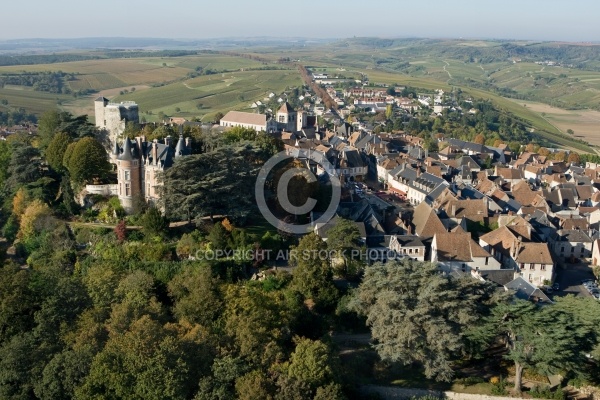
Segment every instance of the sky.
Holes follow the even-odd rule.
[[[376,0],[326,0],[278,1],[220,0],[216,1],[194,0],[173,0],[156,2],[147,0],[53,0],[5,0],[1,8],[0,39],[38,38],[127,37],[140,37],[194,39],[237,37],[262,37],[346,38],[356,36],[392,37],[463,38],[544,40],[600,42],[600,0],[594,0]]]

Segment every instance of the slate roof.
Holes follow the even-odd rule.
[[[556,232],[555,240],[573,243],[591,243],[592,239],[583,231],[578,229],[572,230],[561,229]]]
[[[425,246],[418,236],[414,235],[395,235],[394,237],[397,242],[402,246],[400,247],[423,247]]]
[[[499,285],[504,286],[508,283],[514,280],[515,272],[513,269],[501,269],[499,270],[480,270],[480,276],[484,279],[495,283]]]
[[[153,144],[156,144],[157,154],[157,163],[163,168],[168,168],[173,165],[175,154],[175,152],[172,147],[163,143],[143,142],[132,141],[128,138],[126,138],[122,146],[119,150],[118,160],[127,161],[140,158],[142,163],[148,161],[154,164],[152,149]],[[187,148],[183,155],[188,154]]]
[[[542,300],[546,302],[551,302],[551,300],[538,288],[525,280],[521,277],[518,277],[504,285],[505,289],[514,291],[516,297],[525,300],[529,300],[535,298]]]

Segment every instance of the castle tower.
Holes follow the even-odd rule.
[[[95,113],[96,127],[107,131],[110,143],[116,142],[124,131],[128,122],[139,123],[139,112],[138,105],[134,102],[130,101],[118,103],[110,103],[109,100],[103,97],[100,97],[95,100]]]
[[[129,138],[125,138],[121,152],[116,158],[117,165],[118,189],[118,197],[121,204],[127,213],[133,212],[134,199],[141,195],[140,161],[138,157],[138,152],[135,146],[131,142]]]
[[[95,121],[96,127],[104,129],[105,127],[106,129],[106,122],[104,116],[104,110],[107,105],[108,105],[109,101],[107,98],[101,96],[96,99],[94,103],[95,105]]]

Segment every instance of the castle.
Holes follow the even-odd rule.
[[[115,140],[110,161],[116,164],[118,181],[117,194],[121,204],[127,213],[134,212],[135,201],[143,199],[149,204],[156,204],[160,197],[159,188],[162,184],[158,178],[159,174],[172,166],[175,159],[179,157],[191,154],[191,138],[184,138],[180,136],[174,150],[171,145],[171,136],[166,137],[163,143],[159,143],[157,139],[151,142],[146,141],[145,137],[141,136],[132,141],[126,137],[121,147]]]
[[[134,102],[130,102],[112,103],[104,97],[98,97],[95,101],[95,113],[96,127],[105,130],[108,134],[109,143],[114,143],[125,130],[127,122],[139,123],[139,112],[138,105]]]

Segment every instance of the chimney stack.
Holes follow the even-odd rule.
[[[164,140],[166,146],[170,146],[171,144],[171,136],[169,136],[171,135],[167,136]]]

